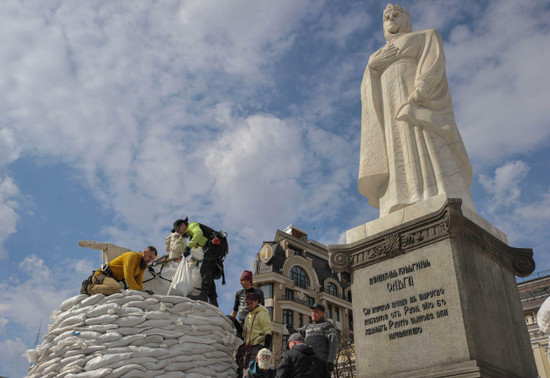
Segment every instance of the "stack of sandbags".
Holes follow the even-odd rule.
[[[110,296],[99,294],[91,296],[81,295],[66,300],[51,316],[52,322],[42,344],[35,349],[27,351],[27,357],[33,365],[29,370],[28,377],[46,378],[51,377],[165,377],[236,377],[234,355],[240,340],[235,337],[231,322],[218,308],[204,302],[177,296],[150,295],[144,292],[127,290]]]

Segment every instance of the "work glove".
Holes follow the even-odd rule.
[[[186,246],[184,250],[184,251],[183,255],[185,259],[186,258],[190,255],[190,251],[192,249],[188,246]]]
[[[328,367],[328,369],[329,373],[333,371],[334,369],[334,363],[327,363]]]

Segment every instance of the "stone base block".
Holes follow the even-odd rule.
[[[440,210],[397,226],[350,244],[329,246],[329,260],[333,270],[352,272],[353,314],[357,377],[536,377],[537,373],[514,275],[526,276],[535,269],[531,250],[512,248],[462,214],[459,200],[450,199]]]

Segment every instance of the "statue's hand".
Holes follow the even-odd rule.
[[[377,70],[383,67],[388,64],[393,57],[397,54],[398,50],[399,49],[392,44],[389,44],[384,47],[376,54],[372,56],[368,64],[371,68]]]
[[[95,241],[90,241],[84,240],[78,242],[79,246],[84,247],[85,247],[97,250],[105,250],[108,248],[107,247],[106,243],[103,243]]]
[[[414,102],[420,104],[424,102],[425,98],[425,96],[423,92],[420,88],[415,88],[414,92],[409,96],[409,102]]]

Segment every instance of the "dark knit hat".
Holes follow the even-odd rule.
[[[182,224],[188,225],[188,219],[187,217],[184,219],[179,219],[175,221],[174,221],[173,225],[173,229],[171,231],[172,233],[179,229],[180,228]]]
[[[326,312],[326,309],[324,305],[317,303],[316,303],[311,307],[312,311],[313,309],[317,309],[323,312]]]
[[[240,278],[240,281],[247,280],[251,282],[253,281],[253,273],[251,271],[247,270],[245,270],[242,274]]]
[[[304,342],[304,338],[302,334],[297,332],[289,336],[288,342],[295,341],[299,341]]]

